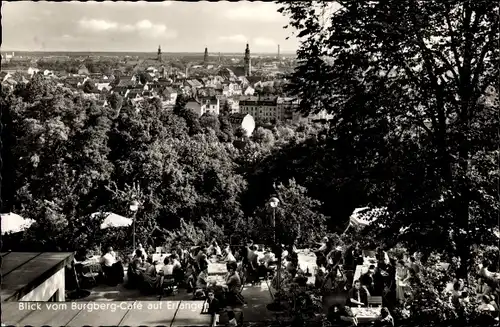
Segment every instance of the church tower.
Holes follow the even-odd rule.
[[[251,76],[251,60],[250,55],[249,44],[247,43],[245,52],[244,61],[244,68],[245,76]]]
[[[162,58],[161,47],[159,44],[157,58],[158,61],[162,61]]]
[[[203,63],[205,66],[208,62],[208,48],[205,48]]]

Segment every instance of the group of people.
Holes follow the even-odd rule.
[[[387,252],[378,247],[373,255],[374,259],[367,267],[363,253],[358,244],[354,244],[344,249],[337,247],[325,236],[320,244],[319,248],[315,250],[317,267],[315,283],[316,287],[328,292],[336,292],[348,290],[350,285],[356,284],[354,280],[354,274],[357,266],[364,265],[364,270],[359,278],[358,282],[367,293],[372,296],[383,296],[385,300],[393,302],[397,299],[403,300],[407,291],[406,285],[408,285],[411,278],[415,278],[419,270],[419,265],[413,257],[406,261],[389,258]],[[365,301],[364,306],[368,305]]]
[[[485,258],[479,267],[477,285],[474,289],[468,288],[463,280],[455,278],[451,287],[445,290],[449,296],[450,303],[458,310],[463,310],[465,304],[470,302],[471,297],[475,297],[478,303],[477,310],[481,317],[485,322],[490,321],[498,321],[499,313],[500,283],[500,276],[497,274],[489,271],[489,269],[492,265],[490,261]]]
[[[102,256],[94,258],[98,258],[98,260],[94,261],[87,259],[89,258],[88,251],[84,250],[77,251],[75,254],[75,258],[74,262],[77,279],[87,275],[86,267],[94,267],[98,265],[100,269],[94,269],[90,272],[93,274],[97,271],[99,276],[92,278],[103,281],[110,286],[115,286],[124,282],[124,270],[123,265],[117,254],[112,247],[108,247]]]

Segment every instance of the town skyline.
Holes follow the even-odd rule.
[[[134,2],[86,2],[57,3],[43,2],[2,2],[3,30],[3,38],[2,51],[39,52],[115,52],[154,53],[160,44],[164,53],[203,53],[206,46],[213,53],[243,53],[248,42],[252,53],[267,54],[277,53],[278,44],[282,55],[295,53],[298,46],[298,40],[292,35],[292,31],[282,27],[287,24],[287,19],[276,11],[279,7],[276,3],[256,2],[199,2],[195,3],[166,1],[158,3]]]

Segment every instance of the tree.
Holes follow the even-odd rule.
[[[269,85],[265,85],[262,90],[262,92],[263,94],[272,95],[276,93],[276,91],[273,86]]]
[[[497,188],[488,176],[498,170],[486,165],[495,155],[494,126],[498,126],[498,115],[493,115],[493,108],[480,101],[499,78],[500,48],[495,44],[499,28],[498,3],[487,1],[420,1],[414,0],[377,2],[357,0],[355,1],[282,3],[281,12],[290,17],[290,26],[298,30],[298,35],[302,40],[298,55],[299,64],[292,76],[292,82],[288,88],[292,95],[302,97],[301,108],[303,113],[318,112],[324,109],[335,116],[331,123],[334,145],[349,144],[353,148],[367,151],[363,161],[356,163],[367,174],[381,173],[375,167],[390,164],[385,170],[385,181],[378,182],[391,192],[380,198],[380,204],[387,206],[390,213],[382,220],[386,228],[377,232],[393,235],[402,227],[411,227],[399,238],[410,246],[423,249],[448,249],[461,258],[463,275],[467,270],[472,244],[495,241],[491,231],[499,205],[492,200]]]
[[[201,127],[207,129],[211,129],[218,134],[220,133],[220,124],[218,116],[214,114],[210,113],[206,113],[199,119]]]
[[[321,203],[317,200],[310,198],[307,194],[307,190],[303,187],[297,184],[293,178],[285,184],[280,183],[276,188],[277,195],[280,202],[273,217],[272,209],[265,205],[258,209],[255,216],[260,218],[261,226],[258,232],[267,235],[269,241],[273,240],[273,226],[276,226],[276,230],[277,242],[287,245],[295,245],[302,246],[310,244],[318,235],[324,233],[325,222],[326,218],[321,212]]]
[[[147,83],[152,81],[153,79],[149,73],[145,72],[141,72],[139,75],[139,80],[142,85],[147,84]]]
[[[109,181],[113,167],[106,158],[109,151],[106,134],[110,127],[109,114],[104,108],[98,107],[91,101],[85,100],[66,89],[57,87],[37,76],[26,85],[20,85],[8,100],[10,104],[5,107],[11,120],[7,122],[9,132],[17,141],[9,147],[16,162],[12,173],[15,177],[11,191],[14,195],[10,207],[23,217],[35,219],[36,223],[30,231],[25,249],[70,250],[75,242],[82,244],[95,244],[96,227],[86,219],[109,199],[105,187]]]
[[[123,97],[119,95],[119,94],[115,92],[116,93],[111,93],[108,97],[108,101],[111,108],[117,112],[117,116],[123,105]]]
[[[99,93],[99,91],[96,86],[95,83],[90,80],[86,80],[83,85],[83,89],[84,93]]]

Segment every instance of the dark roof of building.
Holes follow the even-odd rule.
[[[18,301],[24,296],[40,285],[73,260],[73,253],[67,252],[7,252],[1,254],[1,273],[2,277],[1,298],[1,302],[12,301]]]

